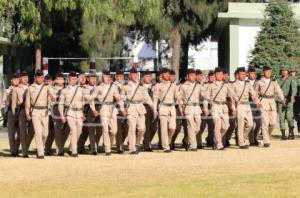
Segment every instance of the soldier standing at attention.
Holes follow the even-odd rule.
[[[61,72],[55,76],[55,85],[51,87],[50,91],[51,95],[51,115],[53,120],[54,128],[54,138],[56,145],[56,152],[58,156],[62,156],[64,155],[64,151],[65,139],[67,139],[69,130],[67,127],[62,128],[63,124],[60,118],[59,112],[58,109],[58,104],[60,99],[61,93],[64,87],[64,76]]]
[[[297,93],[297,86],[295,80],[291,77],[289,76],[289,72],[287,67],[286,66],[282,66],[280,70],[281,77],[277,79],[278,84],[280,87],[286,99],[286,103],[285,105],[281,104],[280,99],[277,104],[278,106],[278,110],[280,126],[281,134],[282,134],[281,139],[286,141],[286,137],[285,132],[286,131],[285,120],[287,120],[288,125],[289,129],[289,133],[288,138],[290,139],[294,139],[294,121],[293,104],[294,104]]]
[[[175,105],[177,101],[179,93],[178,90],[176,83],[172,83],[170,80],[170,76],[169,69],[165,68],[161,69],[162,80],[160,83],[156,84],[154,91],[153,97],[154,103],[154,110],[159,112],[158,113],[160,122],[161,142],[163,150],[166,153],[171,153],[170,146],[172,140],[172,137],[176,129],[176,112]],[[157,112],[155,112],[154,115],[157,115]]]
[[[114,102],[120,102],[120,94],[116,85],[112,81],[111,75],[109,71],[102,71],[102,82],[96,89],[92,95],[92,99],[90,103],[90,107],[95,117],[98,117],[100,114],[100,123],[103,135],[103,142],[106,156],[111,156],[111,148],[113,144],[115,137],[117,133],[117,118],[118,110],[114,107]],[[100,109],[96,109],[95,102],[95,98],[101,104],[99,108]]]
[[[179,91],[180,92],[179,103],[180,114],[185,117],[187,124],[187,132],[188,146],[187,150],[192,151],[197,151],[197,141],[196,136],[200,129],[201,119],[201,110],[199,102],[201,95],[203,98],[204,94],[204,91],[202,87],[199,83],[196,82],[196,73],[194,69],[188,69],[187,72],[187,81],[183,84],[180,86]]]
[[[214,74],[215,72],[215,75],[216,81],[208,86],[207,93],[207,99],[210,104],[211,102],[211,112],[213,120],[214,126],[214,144],[213,148],[215,148],[218,150],[224,150],[224,148],[222,140],[225,135],[229,127],[228,107],[227,104],[226,97],[228,97],[234,101],[235,102],[239,101],[236,95],[233,91],[229,84],[224,82],[223,79],[223,72],[220,68],[216,68]],[[204,107],[204,112],[208,113],[208,104],[206,101]],[[232,115],[236,115],[235,107],[236,106],[232,105]]]
[[[129,148],[130,154],[138,154],[138,150],[136,146],[140,144],[144,136],[146,129],[145,122],[145,118],[146,110],[144,106],[144,103],[148,104],[151,108],[153,105],[151,98],[148,93],[145,87],[144,87],[139,83],[138,74],[136,70],[132,69],[130,72],[129,77],[130,80],[127,85],[124,85],[121,92],[121,96],[123,100],[126,105],[126,109],[122,103],[121,106],[121,111],[124,116],[127,116],[128,130],[128,134]]]
[[[281,101],[284,107],[285,105],[285,99],[283,93],[278,84],[277,81],[271,79],[272,75],[272,71],[270,67],[268,66],[264,66],[263,69],[263,77],[257,82],[257,86],[255,87],[256,93],[258,93],[259,98],[262,108],[261,107],[262,119],[262,131],[264,147],[270,147],[271,143],[270,142],[270,137],[276,125],[277,118],[276,103],[273,95],[277,95]]]
[[[251,97],[250,99],[250,105],[252,110],[252,114],[255,125],[250,132],[249,135],[250,146],[257,146],[259,145],[258,136],[261,129],[261,112],[259,108],[257,108],[257,106],[253,101]],[[248,69],[248,80],[249,82],[255,90],[258,80],[257,81],[257,76],[255,68],[250,66]]]
[[[124,152],[124,143],[128,133],[128,128],[127,123],[123,121],[125,118],[120,112],[120,108],[118,104],[117,105],[119,112],[117,122],[117,130],[116,141],[117,151],[119,154],[123,154]],[[115,84],[118,88],[119,93],[121,93],[121,89],[122,90],[125,83],[124,71],[119,70],[117,72],[116,70],[115,82],[114,82]]]
[[[28,152],[29,147],[31,142],[34,135],[34,132],[32,127],[31,124],[27,128],[27,123],[25,111],[25,103],[26,93],[29,86],[28,80],[28,75],[25,71],[20,74],[19,84],[12,92],[12,103],[11,108],[12,114],[17,122],[18,127],[20,130],[20,138],[22,153],[24,158],[28,158],[29,157]]]
[[[70,128],[70,149],[71,149],[68,153],[73,157],[78,157],[77,147],[77,143],[78,139],[79,138],[82,131],[83,121],[85,118],[83,114],[83,108],[85,100],[84,97],[84,92],[83,88],[77,85],[77,76],[75,72],[70,72],[68,77],[69,85],[65,88],[63,89],[60,97],[58,110],[61,117],[61,121],[65,124],[67,122]]]
[[[290,76],[294,79],[294,83],[297,87],[297,93],[295,98],[294,109],[294,117],[297,123],[298,133],[300,133],[300,80],[297,76],[297,71],[296,67],[292,67],[290,70]]]
[[[252,111],[250,105],[249,99],[251,95],[251,97],[255,103],[258,103],[258,101],[256,93],[253,87],[249,82],[250,81],[245,81],[246,73],[245,68],[238,68],[237,71],[237,79],[232,85],[233,91],[237,94],[238,98],[237,113],[237,137],[239,148],[243,149],[247,149],[249,145],[249,133],[253,126],[253,122]]]
[[[15,125],[16,121],[17,121],[13,115],[12,114],[11,106],[12,104],[12,95],[13,89],[17,88],[19,84],[19,76],[18,74],[14,74],[11,79],[11,84],[4,92],[1,104],[1,111],[3,112],[3,116],[6,116],[7,118],[8,137],[9,141],[10,151],[12,157],[17,157],[19,152],[18,150],[20,142],[19,130],[18,129]]]
[[[153,152],[152,148],[151,147],[151,142],[157,130],[157,123],[158,122],[154,121],[153,111],[151,107],[150,107],[146,104],[144,104],[144,106],[146,110],[145,118],[146,126],[146,132],[145,132],[143,144],[144,144],[144,151],[149,152]],[[156,84],[152,83],[152,73],[149,71],[145,71],[143,74],[143,87],[145,87],[150,97],[153,98],[153,90],[155,85]]]
[[[32,121],[33,126],[35,135],[35,139],[37,150],[37,159],[44,159],[44,149],[48,134],[49,113],[50,99],[50,91],[49,86],[44,84],[44,80],[43,71],[37,70],[35,74],[35,82],[29,87],[27,91],[25,105],[25,109],[27,121]]]

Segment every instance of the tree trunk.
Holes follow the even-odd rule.
[[[182,38],[181,46],[182,52],[180,66],[180,78],[182,81],[185,77],[186,72],[188,68],[188,59],[189,45],[190,41],[189,43],[189,36],[185,37],[187,38]]]
[[[41,63],[42,59],[42,46],[41,41],[36,41],[35,44],[35,71],[37,70],[41,70],[42,68],[41,69],[42,61]]]
[[[172,49],[171,65],[175,72],[176,72],[176,77],[178,81],[179,78],[179,69],[180,59],[181,41],[181,37],[180,33],[178,29],[178,27],[177,27],[171,32],[170,37],[170,42]]]

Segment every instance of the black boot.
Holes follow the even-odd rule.
[[[290,140],[296,139],[294,137],[294,133],[293,129],[295,129],[293,127],[289,127],[289,134],[288,139],[292,139]]]
[[[282,137],[281,135],[281,140],[286,140],[285,131],[283,128],[281,131]]]

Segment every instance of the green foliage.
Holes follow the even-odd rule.
[[[262,24],[262,28],[259,34],[254,48],[251,55],[251,59],[250,64],[255,66],[261,68],[265,65],[271,66],[274,74],[278,74],[280,69],[280,65],[294,66],[300,67],[300,38],[299,25],[294,18],[294,14],[292,10],[292,6],[285,0],[276,0],[278,1],[273,1],[266,7],[265,14],[265,19]]]

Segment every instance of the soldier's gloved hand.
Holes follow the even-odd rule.
[[[30,115],[26,115],[26,117],[27,121],[31,121],[31,119],[32,119]]]
[[[121,111],[121,113],[123,116],[127,116],[128,113],[125,111]]]
[[[61,119],[62,123],[65,123],[66,121],[65,117],[63,116],[61,116]]]
[[[206,117],[207,116],[209,115],[208,111],[203,111],[203,113]]]
[[[237,112],[236,111],[232,111],[231,115],[232,113],[232,116],[236,116],[237,114]]]

